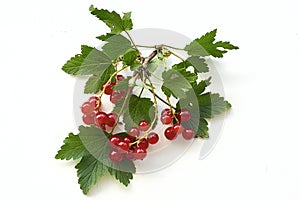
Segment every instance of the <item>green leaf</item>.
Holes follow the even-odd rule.
[[[206,64],[204,59],[202,58],[200,58],[196,56],[191,56],[193,57],[189,57],[187,60],[190,64],[190,65],[194,67],[195,71],[195,72],[202,73],[210,71],[208,70],[210,69],[206,66],[208,65]]]
[[[174,97],[177,98],[185,98],[186,96],[186,91],[187,91],[192,88],[191,84],[189,83],[187,79],[174,69],[170,69],[170,70],[163,72],[162,76],[164,81],[162,88],[163,92],[168,96],[170,95],[170,91]]]
[[[137,50],[133,49],[128,49],[130,50],[125,53],[123,61],[124,63],[125,64],[129,66],[131,66],[136,60],[138,56],[138,54]]]
[[[61,149],[60,149],[55,157],[56,159],[67,160],[73,159],[74,160],[78,159],[88,154],[81,140],[78,135],[74,135],[73,133],[70,133],[68,137],[64,139],[64,145],[62,145]]]
[[[134,162],[129,161],[124,159],[121,163],[112,163],[112,166],[108,168],[108,170],[111,176],[112,176],[121,183],[126,186],[128,186],[130,182],[131,179],[133,179],[133,173],[137,172],[136,171],[135,167],[133,163]],[[119,167],[122,166],[122,168],[120,171]]]
[[[185,50],[188,51],[188,54],[194,56],[207,56],[222,57],[227,51],[228,50],[238,49],[238,47],[233,45],[228,42],[225,42],[221,41],[215,42],[216,32],[217,34],[217,29],[207,33],[201,37],[191,42],[190,44],[185,47]]]
[[[121,35],[116,35],[112,37],[111,37],[106,40],[109,43],[107,43],[102,47],[103,51],[111,60],[115,60],[117,58],[121,55],[125,54],[131,47],[131,43],[128,39]]]
[[[218,94],[213,94],[209,92],[209,93],[202,94],[198,99],[198,101],[200,108],[201,117],[210,119],[217,115],[218,115],[230,109],[231,108],[231,104],[229,102],[225,101],[223,97],[222,97]]]
[[[114,34],[109,33],[102,35],[95,37],[100,40],[105,41],[111,37],[116,35]]]
[[[110,78],[111,75],[115,72],[115,68],[111,65],[99,76],[100,75],[92,75],[88,80],[85,85],[84,93],[87,94],[95,94],[99,92],[102,87],[103,84],[107,82]]]
[[[83,62],[86,57],[93,49],[94,48],[84,45],[82,45],[81,48],[81,54],[77,55],[76,55],[66,62],[62,68],[62,70],[68,74],[72,75],[76,75],[80,68]]]
[[[113,90],[118,91],[127,91],[129,86],[129,81],[131,78],[132,77],[128,77],[122,80],[123,81],[118,81],[118,82],[113,88]]]
[[[125,13],[122,19],[119,14],[114,11],[110,12],[107,10],[102,9],[100,10],[96,8],[92,5],[90,8],[91,14],[95,15],[95,16],[106,24],[111,30],[111,34],[119,34],[123,31],[127,30],[131,30],[133,26],[132,24],[131,17],[131,13]]]
[[[195,137],[200,138],[209,138],[208,129],[208,123],[206,119],[202,118],[200,118],[197,132],[196,133]]]
[[[180,73],[189,83],[193,83],[197,81],[198,76],[197,74],[189,71],[187,71],[187,67],[188,67],[186,63],[187,62],[182,62],[177,64],[176,64],[172,66],[172,70],[173,69]]]
[[[108,168],[99,161],[92,156],[93,155],[84,156],[81,160],[75,167],[77,170],[78,182],[84,194],[88,193],[92,186],[96,184],[98,180],[106,174],[108,170]]]
[[[150,72],[154,73],[157,69],[160,64],[161,64],[161,62],[157,57],[149,63],[147,68],[149,71]]]
[[[100,75],[106,70],[107,66],[108,67],[111,65],[112,61],[106,54],[101,51],[98,50],[94,48],[93,49],[85,58],[81,65],[81,67],[77,73],[77,75],[93,75],[91,74]]]
[[[124,118],[124,122],[126,127],[125,129],[127,130],[132,127],[137,125],[141,120],[146,120],[150,123],[151,123],[153,119],[152,114],[154,111],[153,102],[148,98],[139,98],[138,96],[134,95],[133,94],[130,98],[129,103],[129,107],[127,115],[125,113]]]

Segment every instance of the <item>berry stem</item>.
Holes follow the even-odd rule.
[[[128,31],[125,30],[125,32],[132,44],[137,51],[138,51],[139,55],[141,55],[140,51],[138,50],[137,46],[133,40],[131,36],[128,32]]]
[[[177,121],[175,122],[179,123],[178,117],[177,119],[175,112],[173,111],[176,110],[174,107],[170,106],[170,108],[171,114],[172,112],[173,118]],[[167,95],[167,100],[169,104],[170,105],[171,105],[170,99]]]
[[[160,100],[162,102],[170,107],[172,107],[174,109],[176,108],[170,104],[163,99],[153,91],[150,89],[149,90],[152,94],[156,96],[156,98]]]
[[[184,59],[175,53],[171,51],[170,52],[171,54],[178,58],[182,61],[185,61],[185,59]]]

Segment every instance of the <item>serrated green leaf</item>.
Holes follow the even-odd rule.
[[[206,66],[208,65],[206,64],[204,59],[202,58],[200,58],[196,56],[191,56],[193,57],[189,57],[187,60],[187,62],[189,62],[191,66],[193,66],[195,70],[195,72],[202,73],[210,71],[208,70],[210,69]]]
[[[205,91],[206,87],[210,85],[211,83],[211,77],[209,77],[209,78],[205,80],[201,80],[198,84],[196,83],[192,84],[193,88],[194,91],[197,96],[201,96],[201,94]]]
[[[200,118],[199,123],[198,129],[196,133],[195,137],[200,138],[209,138],[208,129],[208,123],[206,119],[202,118]]]
[[[85,45],[82,45],[81,48],[81,54],[76,55],[66,62],[62,68],[63,71],[71,75],[76,75],[85,59],[88,54],[93,50],[93,48]]]
[[[105,175],[107,173],[108,169],[103,163],[96,159],[91,155],[87,155],[89,156],[84,156],[81,160],[75,167],[77,170],[78,182],[84,194],[87,194],[93,185],[95,185],[99,179]]]
[[[128,186],[130,182],[131,179],[133,179],[133,173],[137,172],[136,171],[135,167],[132,161],[124,160],[120,163],[112,163],[112,166],[109,167],[108,170],[111,176],[112,176],[121,183],[126,186]],[[122,166],[122,170],[119,169],[119,166]]]
[[[134,126],[138,126],[136,125],[142,120],[146,120],[150,123],[152,122],[153,118],[151,118],[151,116],[154,111],[153,106],[153,102],[148,98],[139,98],[138,96],[134,95],[133,94],[130,98],[129,103],[129,107],[127,116],[125,113],[124,117],[125,129],[127,130]]]
[[[55,157],[56,159],[67,160],[73,159],[74,160],[78,159],[88,154],[78,135],[74,135],[73,133],[70,133],[68,137],[64,139],[64,145],[62,145],[61,149],[60,149]]]
[[[213,94],[209,92],[209,93],[202,94],[198,99],[198,101],[200,108],[201,117],[210,119],[217,115],[218,115],[230,109],[231,108],[231,104],[218,94]]]
[[[187,71],[187,67],[190,67],[185,63],[187,62],[182,62],[177,64],[176,64],[172,66],[172,70],[173,69],[180,73],[189,83],[193,83],[197,81],[198,76],[197,74],[189,71]]]
[[[225,42],[221,41],[215,42],[215,38],[217,31],[217,29],[207,33],[201,37],[193,41],[188,45],[184,48],[188,53],[189,55],[196,56],[208,56],[210,55],[216,57],[223,57],[223,53],[224,54],[229,50],[238,49],[238,47],[233,45],[228,42]]]
[[[170,69],[170,70],[163,72],[162,76],[164,81],[162,88],[163,91],[167,96],[171,94],[170,93],[176,98],[186,98],[186,91],[187,91],[192,88],[191,84],[189,83],[187,79],[184,78],[180,73],[173,69]]]
[[[114,60],[120,56],[121,55],[125,54],[131,47],[131,43],[128,39],[121,35],[116,35],[112,37],[111,37],[106,40],[107,42],[102,48],[104,53],[112,60]]]
[[[133,25],[132,24],[131,17],[131,13],[125,13],[122,19],[119,14],[114,11],[111,12],[107,10],[102,9],[100,10],[96,8],[93,6],[90,7],[91,14],[95,15],[95,16],[106,24],[111,30],[111,34],[119,34],[123,31],[127,30],[131,30]]]
[[[101,75],[106,69],[108,67],[111,65],[112,61],[106,54],[101,51],[97,50],[98,49],[93,48],[93,50],[86,56],[84,60],[81,64],[81,66],[78,72],[77,71],[77,75],[90,75],[94,74],[97,75]]]
[[[100,40],[105,41],[110,38],[116,35],[114,34],[109,33],[105,34],[95,37]]]

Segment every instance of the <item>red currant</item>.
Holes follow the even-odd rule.
[[[138,125],[139,129],[142,131],[147,131],[150,127],[149,123],[145,120],[143,120],[139,122]]]
[[[106,127],[105,124],[100,124],[102,125],[98,125],[98,127],[105,131],[106,131]]]
[[[177,116],[179,120],[180,121],[184,122],[188,122],[191,118],[191,114],[189,110],[185,109],[182,109],[181,111],[180,109],[177,115]]]
[[[190,128],[188,128],[184,130],[182,134],[183,138],[187,140],[190,140],[194,138],[195,134],[194,130]]]
[[[95,117],[95,120],[96,122],[99,126],[103,124],[106,124],[108,120],[108,117],[106,113],[102,112],[98,112]]]
[[[89,102],[85,102],[85,104],[84,102],[81,108],[81,110],[83,114],[87,114],[87,115],[92,113],[93,111],[94,113],[95,108],[93,104]]]
[[[109,155],[111,161],[114,162],[121,162],[123,158],[122,154],[119,152],[115,150],[111,150],[110,154]]]
[[[172,114],[171,116],[166,114],[161,116],[161,120],[163,124],[171,124],[173,120]]]
[[[106,87],[104,93],[108,95],[111,95],[113,91],[113,89],[112,89],[115,85],[117,83],[109,82]]]
[[[120,99],[121,99],[123,95],[122,96],[121,92],[117,91],[113,91],[110,97],[110,101],[114,104],[117,104],[119,100]]]
[[[147,154],[147,151],[144,149],[140,148],[136,148],[133,153],[134,158],[138,160],[141,160],[145,158]]]
[[[147,139],[143,138],[145,139],[140,140],[140,141],[137,145],[138,148],[147,149],[149,147],[149,143],[148,143]]]
[[[129,150],[127,154],[125,154],[125,158],[130,161],[134,160],[134,157],[133,150]]]
[[[109,141],[109,145],[113,148],[117,148],[118,144],[122,141],[122,138],[116,135],[112,136],[110,136]]]
[[[163,110],[161,114],[161,116],[165,115],[169,115],[172,116],[172,113],[170,109],[167,108]]]
[[[90,102],[96,100],[94,101],[99,101],[100,100],[99,97],[95,96],[93,96],[89,98],[88,101]]]
[[[173,140],[177,138],[177,134],[174,130],[173,127],[170,127],[166,129],[164,133],[165,137],[169,140]]]
[[[123,138],[124,142],[125,142],[129,144],[133,142],[133,138],[130,136],[126,136]]]
[[[107,119],[108,117],[106,124],[107,125],[110,127],[113,127],[115,125],[116,121],[118,118],[118,116],[114,113],[110,113],[108,114],[107,115]]]
[[[148,136],[148,138],[147,136],[148,143],[152,144],[156,144],[158,142],[159,138],[158,134],[154,132],[151,132]]]
[[[180,124],[174,124],[173,126],[173,130],[178,134],[180,134],[184,131],[184,127]]]
[[[125,77],[122,75],[117,75],[117,77],[116,77],[118,81],[122,81]]]
[[[95,114],[95,112],[92,113],[88,115],[84,114],[82,118],[84,123],[87,125],[91,125],[94,124]]]
[[[117,144],[119,145],[117,145],[119,149],[120,149],[123,154],[124,151],[124,153],[129,151],[130,146],[129,145],[129,144],[122,140]]]
[[[139,129],[135,127],[133,127],[129,130],[128,134],[133,137],[139,137],[140,133]]]

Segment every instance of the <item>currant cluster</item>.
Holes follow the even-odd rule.
[[[113,87],[117,84],[115,83],[121,81],[125,78],[124,77],[123,75],[117,75],[116,78],[116,82],[111,82],[107,83],[106,87],[104,91],[104,92],[106,95],[110,95],[110,100],[113,104],[117,104],[119,100],[120,99],[125,96],[126,91],[117,91],[113,90]]]
[[[128,160],[141,160],[145,158],[147,154],[147,150],[150,144],[152,145],[157,143],[159,139],[159,138],[158,134],[154,132],[150,132],[149,134],[145,134],[143,137],[139,137],[142,131],[143,132],[147,132],[150,127],[149,123],[145,120],[143,120],[139,122],[138,127],[132,127],[126,135],[122,138],[121,136],[117,135],[112,135],[109,139],[109,143],[111,147],[111,150],[109,156],[111,161],[116,162],[121,162],[124,158]]]
[[[185,109],[180,110],[176,113],[172,113],[172,111],[171,110],[167,108],[168,109],[164,109],[161,114],[161,120],[163,124],[168,125],[173,125],[166,129],[164,133],[165,137],[169,140],[174,140],[176,139],[178,135],[182,134],[183,138],[187,140],[191,140],[195,136],[195,132],[193,129],[189,128],[184,128],[182,124],[179,122],[189,122],[191,118],[191,114],[189,110]],[[172,122],[176,121],[175,122],[175,123]]]
[[[94,125],[102,129],[103,130],[107,130],[107,128],[113,127],[117,122],[118,117],[117,114],[113,113],[106,113],[101,111],[101,103],[99,97],[95,96],[91,96],[87,101],[82,104],[81,109],[83,116],[82,118],[84,123],[88,125]]]

